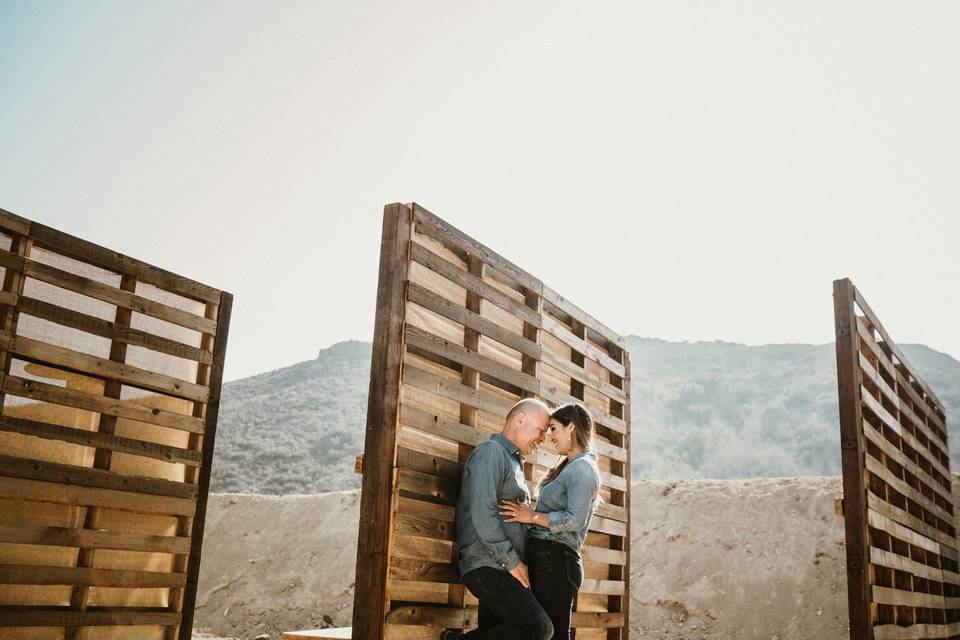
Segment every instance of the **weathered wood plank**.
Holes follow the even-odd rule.
[[[3,392],[15,396],[86,410],[193,433],[202,434],[204,429],[203,420],[190,416],[149,406],[136,401],[115,399],[36,381],[7,375],[3,381]]]
[[[523,354],[539,359],[541,355],[540,346],[520,335],[515,334],[503,328],[494,322],[482,316],[448,300],[432,292],[421,286],[411,282],[408,286],[408,300],[444,317],[459,323],[499,342]]]
[[[35,585],[79,585],[103,587],[134,588],[165,588],[181,586],[186,582],[186,575],[164,572],[124,570],[45,566],[0,564],[0,584]]]
[[[0,607],[0,627],[29,627],[76,626],[90,627],[105,626],[148,626],[157,625],[166,626],[179,624],[180,616],[177,612],[170,612],[164,609],[132,607],[126,608],[92,608],[85,611],[73,611],[67,608],[51,607],[5,607]]]
[[[415,243],[411,244],[411,256],[412,260],[435,272],[471,292],[478,294],[486,300],[511,313],[520,319],[539,328],[541,324],[541,316],[525,305],[520,303],[492,285],[473,275],[437,255],[421,245]]]
[[[198,348],[173,340],[62,307],[34,298],[21,296],[19,302],[19,311],[26,314],[121,343],[142,347],[161,353],[208,364],[212,364],[212,354]]]
[[[127,475],[105,470],[0,455],[0,476],[75,485],[93,488],[140,493],[193,500],[197,497],[196,487],[169,480],[132,475]]]
[[[492,359],[469,350],[462,346],[451,342],[413,325],[406,325],[405,340],[408,348],[417,348],[453,361],[513,386],[536,394],[540,392],[539,381],[534,377],[512,369]]]
[[[204,402],[208,400],[209,388],[176,378],[144,369],[93,356],[21,336],[12,336],[7,333],[0,333],[0,347],[27,359],[50,364],[118,382],[183,398]]]
[[[15,525],[0,525],[0,542],[33,545],[71,547],[136,551],[165,553],[187,553],[191,545],[191,539],[187,537],[168,536],[128,533],[114,531],[61,527],[19,524]]]
[[[134,276],[137,280],[185,297],[208,303],[219,303],[221,292],[213,288],[116,252],[106,248],[34,222],[31,228],[31,236],[38,244],[55,252],[119,273]]]
[[[60,441],[135,455],[175,463],[196,466],[200,465],[200,456],[198,452],[167,445],[114,435],[114,434],[68,427],[8,416],[0,416],[0,432],[16,433],[29,436]]]
[[[195,509],[195,500],[187,498],[175,498],[151,494],[64,484],[57,481],[38,480],[4,477],[0,476],[0,497],[70,505],[103,507],[133,512],[167,515],[192,515]]]

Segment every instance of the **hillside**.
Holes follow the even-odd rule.
[[[840,474],[834,345],[771,345],[755,347],[721,342],[676,343],[632,336],[627,338],[632,361],[633,479],[741,478]],[[359,487],[359,478],[353,474],[354,455],[362,450],[371,344],[351,340],[320,351],[316,359],[224,385],[212,486],[213,491],[281,494],[326,492]],[[921,345],[903,345],[903,350],[946,405],[951,426],[957,426],[960,413],[960,361]],[[960,439],[952,432],[954,465],[960,454]]]

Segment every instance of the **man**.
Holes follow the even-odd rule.
[[[521,523],[504,523],[499,513],[499,501],[504,500],[519,500],[529,505],[530,497],[525,480],[521,455],[530,455],[544,440],[548,427],[549,409],[542,401],[523,398],[508,413],[502,431],[476,447],[464,465],[457,515],[460,572],[463,583],[479,600],[478,629],[462,635],[456,630],[445,630],[440,637],[445,640],[549,640],[554,633],[550,619],[531,592],[527,567],[525,563],[526,529]]]

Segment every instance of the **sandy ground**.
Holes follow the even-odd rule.
[[[652,640],[839,640],[848,638],[842,519],[834,515],[833,500],[842,492],[839,478],[792,478],[731,481],[640,482],[634,485],[632,501],[631,637]],[[197,629],[219,636],[250,639],[267,632],[276,640],[283,630],[350,625],[352,607],[359,492],[353,491],[310,496],[212,495],[206,529],[196,620]]]

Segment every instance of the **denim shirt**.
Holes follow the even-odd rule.
[[[531,525],[529,532],[530,537],[559,542],[578,552],[586,537],[597,501],[600,483],[596,455],[592,453],[584,453],[569,461],[560,473],[549,483],[541,489],[537,504],[536,511],[548,514],[549,529]]]
[[[526,504],[530,504],[530,496],[525,479],[519,449],[501,434],[494,434],[489,440],[477,446],[468,458],[464,466],[457,513],[457,524],[459,547],[459,567],[461,576],[474,569],[488,567],[509,571],[516,567],[525,556],[526,538],[526,526],[520,523],[504,523],[499,513],[499,500],[518,500]]]

